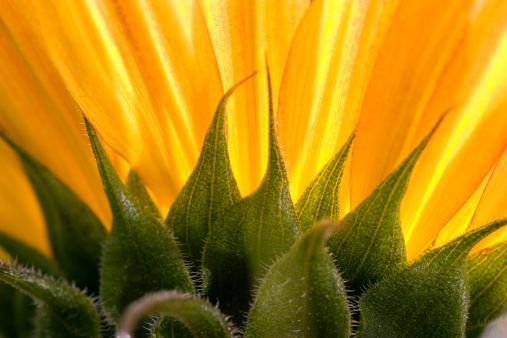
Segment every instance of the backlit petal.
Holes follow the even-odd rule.
[[[144,181],[166,205],[170,204],[195,165],[206,130],[223,91],[209,36],[201,9],[194,1],[178,1],[154,0],[130,1],[75,0],[69,1],[24,1],[24,7],[33,14],[35,24],[41,31],[40,37],[44,42],[48,52],[83,111],[105,141],[120,155],[126,159]]]
[[[409,153],[422,139],[436,123],[445,110],[455,104],[457,99],[449,88],[461,85],[461,79],[456,76],[452,85],[443,87],[441,81],[447,70],[448,65],[456,60],[456,50],[463,38],[470,9],[470,1],[456,0],[445,1],[435,0],[426,1],[402,1],[379,53],[370,81],[359,120],[353,152],[351,182],[351,207],[355,207],[370,194],[373,190]],[[446,92],[446,102],[435,109],[427,109],[431,98],[440,92]],[[414,140],[414,125],[425,131]],[[410,143],[411,147],[405,147],[406,142]]]
[[[59,80],[58,74],[44,53],[39,42],[26,24],[29,13],[21,13],[13,2],[0,2],[0,91],[3,97],[0,101],[0,128],[17,143],[45,165],[76,192],[97,214],[108,227],[111,217],[102,186],[84,128],[82,114],[66,89],[65,85]]]
[[[338,151],[355,127],[363,99],[379,46],[382,41],[397,6],[397,1],[372,0],[368,1],[333,1],[317,0],[312,3],[297,32],[288,59],[282,82],[278,114],[280,139],[286,153],[290,178],[292,197],[297,199],[318,171]]]
[[[507,113],[507,98],[504,94],[507,90],[507,80],[504,76],[507,72],[507,32],[501,40],[476,89],[467,103],[448,115],[432,140],[415,169],[401,209],[401,217],[407,244],[407,253],[411,258],[418,254],[435,236],[476,190],[487,174],[499,158],[507,144]]]
[[[237,89],[228,104],[228,140],[232,167],[235,173],[240,190],[244,196],[256,189],[262,178],[267,165],[268,129],[268,104],[266,72],[266,58],[270,71],[275,105],[276,105],[283,69],[293,35],[310,0],[252,0],[230,1],[202,0],[225,89],[229,88],[257,70],[257,75]]]
[[[498,219],[507,217],[507,150],[505,150],[495,167],[491,177],[481,198],[469,228],[473,229]],[[474,247],[474,252],[499,242],[507,240],[507,230],[501,230],[493,234]]]
[[[51,255],[49,243],[46,232],[43,215],[36,196],[31,187],[31,185],[24,173],[21,163],[19,163],[17,156],[4,141],[0,140],[0,183],[0,231],[5,233],[36,248],[46,255]]]

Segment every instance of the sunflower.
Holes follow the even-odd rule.
[[[506,0],[393,1],[381,0],[246,0],[125,0],[21,1],[0,1],[0,154],[2,161],[0,180],[0,246],[17,262],[0,267],[0,279],[38,301],[36,310],[25,296],[6,287],[0,290],[3,307],[13,318],[0,326],[7,336],[21,336],[34,330],[41,336],[57,337],[109,335],[113,324],[123,334],[148,334],[138,327],[148,314],[163,314],[150,329],[152,337],[181,336],[347,336],[354,333],[366,337],[478,336],[486,325],[507,308],[507,230],[501,229],[507,221],[507,6]]]

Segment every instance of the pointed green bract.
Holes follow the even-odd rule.
[[[90,139],[113,215],[113,222],[111,232],[105,244],[102,261],[100,293],[105,312],[110,319],[117,321],[128,304],[148,293],[166,289],[175,289],[185,292],[194,292],[193,286],[176,242],[171,235],[154,216],[146,212],[125,189],[90,124],[86,122]]]
[[[176,318],[183,323],[194,337],[221,338],[231,337],[232,329],[218,309],[206,302],[200,299],[187,294],[183,294],[173,291],[163,291],[157,293],[151,294],[144,297],[129,306],[122,317],[119,325],[120,337],[130,337],[132,334],[140,319],[149,315],[160,314],[164,314]],[[174,336],[174,333],[169,331],[165,333],[158,331],[158,337],[164,338]]]
[[[339,188],[341,177],[343,173],[345,163],[354,138],[354,134],[352,134],[340,150],[324,167],[313,180],[305,191],[300,199],[296,204],[296,209],[298,212],[298,219],[301,228],[303,232],[319,220],[326,219],[334,221],[339,221]]]
[[[267,170],[259,188],[252,194],[231,207],[215,223],[207,241],[203,256],[203,294],[213,302],[219,301],[222,309],[227,315],[233,315],[233,320],[237,323],[241,322],[251,300],[251,291],[257,279],[265,273],[265,266],[270,264],[280,255],[288,251],[300,235],[295,208],[290,195],[289,185],[283,159],[278,146],[270,91],[270,100],[269,153]]]
[[[291,336],[312,337],[349,337],[350,331],[350,320],[349,307],[344,283],[324,245],[325,240],[331,229],[331,224],[319,224],[308,230],[298,242],[269,269],[261,285],[249,314],[246,332],[246,337],[287,337]]]
[[[134,198],[138,205],[142,207],[146,213],[150,214],[157,218],[161,219],[160,213],[156,205],[155,205],[141,179],[135,172],[135,171],[131,169],[127,178],[125,186],[126,191]]]
[[[478,337],[488,323],[504,312],[507,308],[507,298],[506,294],[507,276],[507,242],[503,242],[492,247],[484,249],[474,254],[467,259],[467,270],[470,287],[470,307],[469,316],[467,324],[467,337]]]
[[[100,317],[94,304],[89,298],[78,289],[56,280],[36,274],[27,270],[19,268],[7,266],[0,266],[0,280],[11,285],[36,301],[39,305],[37,312],[38,331],[46,334],[39,334],[40,337],[98,337],[100,334]]]
[[[358,295],[367,283],[374,283],[385,275],[397,269],[406,263],[405,244],[399,219],[400,205],[408,184],[412,170],[417,160],[427,144],[434,130],[434,129],[403,162],[396,170],[392,173],[372,192],[370,196],[345,217],[342,224],[330,238],[327,244],[334,257],[337,266],[347,283]]]
[[[219,214],[241,199],[240,193],[235,179],[232,172],[227,145],[225,125],[226,104],[235,89],[250,77],[233,87],[224,95],[219,104],[212,122],[208,129],[197,165],[171,207],[166,220],[167,226],[173,230],[175,235],[183,245],[183,249],[192,262],[200,261],[205,240]]]
[[[77,195],[46,168],[27,153],[8,139],[4,137],[8,144],[15,150],[22,162],[24,168],[37,196],[45,218],[49,238],[54,256],[59,266],[69,280],[74,281],[82,288],[87,288],[91,292],[98,292],[98,268],[102,246],[108,232],[94,213]]]
[[[461,236],[442,247],[429,251],[411,265],[379,282],[364,293],[359,302],[359,308],[361,312],[360,332],[359,337],[405,337],[409,338],[444,337],[464,337],[469,303],[469,294],[466,267],[466,258],[473,246],[488,235],[506,225],[507,218],[487,225]]]

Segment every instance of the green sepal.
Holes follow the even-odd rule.
[[[144,210],[146,212],[161,220],[162,218],[159,210],[153,201],[148,192],[140,177],[131,169],[127,178],[125,185],[126,190]]]
[[[295,208],[290,195],[288,180],[283,159],[277,142],[269,79],[268,75],[270,109],[269,142],[268,163],[266,173],[258,189],[223,213],[216,221],[206,243],[203,255],[203,295],[208,298],[214,303],[219,301],[223,312],[232,316],[236,324],[241,323],[243,316],[248,310],[254,284],[266,271],[265,267],[272,264],[276,258],[290,249],[300,235]]]
[[[35,306],[30,298],[8,284],[1,283],[0,288],[0,308],[2,312],[0,314],[0,336],[11,337],[31,337],[33,333],[33,319],[35,315]],[[17,264],[24,266],[31,266],[45,274],[57,277],[62,275],[50,260],[37,250],[14,238],[4,233],[0,232],[0,246],[12,257],[16,259]]]
[[[105,313],[112,321],[117,321],[125,308],[132,302],[148,293],[166,289],[175,289],[185,292],[194,293],[194,288],[177,244],[170,232],[165,229],[156,217],[146,212],[126,190],[105,152],[92,126],[85,120],[90,140],[113,215],[113,221],[111,231],[104,248],[102,260],[100,295]]]
[[[339,273],[324,244],[334,225],[330,223],[317,224],[309,229],[295,245],[275,263],[269,269],[259,289],[252,307],[249,313],[246,331],[246,337],[287,337],[291,336],[312,337],[349,337],[351,319],[344,282]]]
[[[469,315],[467,323],[467,337],[478,337],[489,322],[493,320],[507,309],[507,242],[503,242],[492,247],[484,249],[470,256],[467,260],[467,270],[470,287],[470,306]]]
[[[0,280],[14,287],[30,297],[38,304],[36,327],[38,337],[51,337],[55,338],[62,337],[99,337],[101,330],[101,320],[96,307],[93,301],[85,295],[82,291],[63,282],[55,280],[51,277],[46,277],[25,269],[11,266],[0,266]]]
[[[466,266],[466,258],[473,246],[488,235],[507,224],[507,219],[503,219],[469,232],[461,236],[442,247],[431,250],[419,258],[412,264],[380,281],[364,293],[359,302],[361,317],[359,337],[405,337],[409,338],[444,337],[464,337],[469,305],[469,290]]]
[[[386,274],[398,269],[406,263],[406,250],[399,217],[400,205],[408,184],[410,176],[417,160],[427,144],[434,130],[412,151],[412,152],[368,197],[343,219],[342,224],[329,239],[327,244],[344,279],[357,296],[369,282],[373,284]]]
[[[53,262],[52,262],[36,249],[0,231],[0,246],[12,257],[16,259],[17,264],[24,266],[33,266],[37,269],[40,269],[42,273],[57,277],[62,275]]]
[[[335,221],[339,221],[339,188],[345,162],[352,144],[355,134],[352,134],[340,150],[324,167],[317,175],[309,185],[299,200],[296,204],[296,209],[298,213],[298,219],[300,228],[304,231],[320,220],[325,219]]]
[[[171,317],[162,317],[157,321],[151,329],[150,334],[150,338],[193,338],[194,336],[184,324],[175,318]]]
[[[240,200],[241,196],[231,168],[227,144],[225,127],[226,107],[227,102],[236,88],[251,77],[251,76],[234,86],[223,96],[218,106],[213,119],[208,129],[198,163],[170,209],[165,224],[174,231],[175,237],[183,244],[182,248],[192,263],[200,262],[205,241],[216,219],[221,212]]]
[[[1,135],[12,148],[18,154],[27,175],[33,187],[44,215],[48,234],[55,260],[67,279],[75,282],[80,288],[87,288],[92,294],[98,291],[99,268],[100,257],[103,243],[107,235],[107,231],[94,213],[76,194],[45,167],[18,146],[3,135]]]
[[[223,338],[230,337],[235,332],[220,311],[209,303],[201,299],[188,294],[182,294],[175,291],[163,291],[153,294],[147,295],[130,305],[122,316],[119,326],[119,337],[129,337],[138,324],[139,320],[149,315],[160,314],[167,315],[175,318],[184,323],[190,332],[195,337]],[[157,336],[163,338],[174,336],[174,332],[168,332],[164,333],[159,331]],[[161,320],[165,320],[164,316]]]

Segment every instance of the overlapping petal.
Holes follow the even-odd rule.
[[[209,36],[201,9],[194,1],[166,1],[162,0],[124,1],[79,0],[65,2],[55,1],[41,2],[23,1],[24,11],[32,14],[48,53],[85,115],[96,127],[102,138],[132,166],[148,185],[166,205],[170,204],[190,173],[197,160],[207,126],[223,91]]]
[[[287,62],[282,82],[278,115],[280,135],[280,140],[284,148],[289,169],[292,194],[295,199],[299,197],[313,177],[338,150],[349,136],[356,124],[378,50],[397,7],[397,1],[329,1],[319,0],[312,3],[295,36]]]
[[[254,72],[260,72],[255,77],[237,89],[228,104],[228,141],[232,167],[236,175],[240,190],[244,196],[256,189],[262,178],[267,164],[268,142],[268,102],[267,77],[265,63],[269,65],[274,96],[273,100],[276,108],[282,75],[290,45],[298,24],[310,0],[262,0],[228,1],[202,0],[221,75],[225,88],[229,88]]]
[[[16,155],[5,142],[0,141],[0,175],[0,231],[7,234],[36,248],[46,255],[51,255],[43,215],[28,178],[25,176],[23,168]]]
[[[21,11],[17,7],[18,3],[2,2],[0,8],[0,91],[2,95],[0,102],[0,127],[3,132],[45,165],[74,190],[97,214],[108,227],[111,218],[93,157],[88,145],[88,141],[84,131],[82,113],[68,93],[58,74],[44,53],[39,41],[34,34],[34,26],[29,25],[29,13]],[[26,188],[19,191],[26,192]]]

